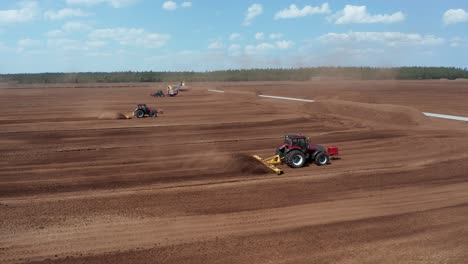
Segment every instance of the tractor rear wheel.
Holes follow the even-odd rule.
[[[288,166],[292,168],[299,168],[304,166],[306,161],[305,154],[298,150],[293,150],[289,152],[288,152],[285,157],[285,161]]]
[[[325,153],[321,152],[317,154],[314,161],[317,164],[315,165],[321,166],[325,165],[329,163],[329,156]]]
[[[135,111],[135,115],[137,118],[141,118],[144,117],[144,111],[140,109],[139,109]]]

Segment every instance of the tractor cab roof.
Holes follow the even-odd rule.
[[[301,138],[306,138],[306,136],[301,134],[289,134],[284,137],[294,139]]]

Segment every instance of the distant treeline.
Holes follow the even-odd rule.
[[[155,72],[151,71],[139,72],[132,71],[116,72],[90,72],[68,73],[47,73],[25,74],[0,74],[0,82],[37,83],[82,83],[105,82],[175,82],[183,80],[190,82],[203,81],[304,81],[325,78],[372,80],[396,79],[405,80],[432,79],[447,79],[468,78],[468,70],[454,67],[410,67],[388,68],[358,67],[315,67],[313,68],[277,69],[257,69],[235,70],[212,71],[202,72]]]

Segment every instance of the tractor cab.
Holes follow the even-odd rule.
[[[146,113],[147,111],[148,113],[149,108],[145,105],[147,104],[138,104],[137,107],[137,109],[139,109]]]
[[[284,141],[284,146],[285,144],[288,149],[298,148],[302,150],[303,152],[307,152],[309,143],[309,139],[303,135],[297,134],[293,134],[291,135],[286,135]]]

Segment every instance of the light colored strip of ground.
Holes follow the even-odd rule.
[[[431,117],[446,119],[461,121],[463,121],[468,122],[468,117],[457,116],[441,114],[431,113],[423,112],[424,115]]]
[[[267,98],[277,99],[288,100],[294,101],[309,102],[315,102],[315,100],[303,99],[298,98],[284,97],[278,96],[262,95],[258,95],[258,97]]]
[[[464,121],[468,122],[468,117],[457,116],[433,113],[423,112],[424,115],[431,117],[460,121]],[[309,102],[315,102],[316,100],[305,99],[286,97],[277,96],[265,95],[258,95],[258,97],[275,99],[288,100],[294,101]],[[214,92],[224,93],[224,91],[220,90],[216,90],[210,89],[207,91]]]

